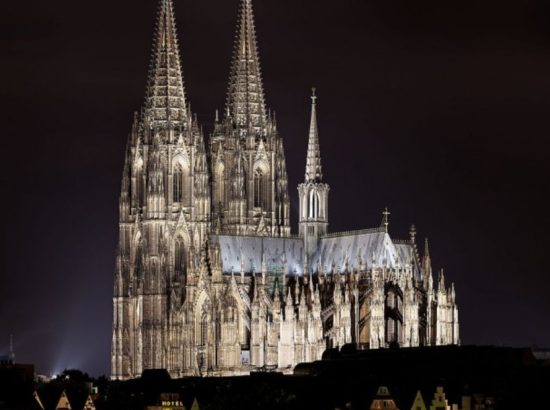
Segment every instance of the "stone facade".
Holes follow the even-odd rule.
[[[305,180],[299,187],[299,236],[290,235],[290,207],[283,139],[278,133],[276,121],[266,108],[259,63],[251,0],[242,0],[226,109],[223,116],[216,115],[216,124],[208,145],[186,99],[172,1],[161,0],[151,69],[144,108],[135,117],[127,148],[120,200],[119,242],[113,299],[112,378],[124,380],[140,376],[144,369],[166,368],[173,377],[196,375],[238,375],[261,369],[289,372],[300,362],[318,360],[325,349],[355,342],[359,348],[459,344],[458,313],[453,286],[448,289],[442,272],[435,290],[427,240],[422,257],[417,248],[414,228],[409,239],[401,241],[390,238],[387,211],[382,227],[354,232],[328,233],[328,186],[323,179],[317,119],[317,96],[313,95]]]

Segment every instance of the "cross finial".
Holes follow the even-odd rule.
[[[384,222],[385,232],[388,233],[389,221],[389,217],[391,214],[389,211],[388,207],[386,207],[383,213],[384,218]]]
[[[315,104],[316,104],[316,101],[318,97],[316,95],[316,89],[314,86],[312,89],[312,97],[311,95],[312,103]]]
[[[415,225],[411,225],[409,233],[410,233],[411,242],[413,243],[415,242],[416,234],[417,233]]]

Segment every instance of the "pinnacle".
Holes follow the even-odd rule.
[[[424,255],[424,256],[428,258],[430,257],[429,244],[428,238],[425,238]]]
[[[174,8],[172,0],[160,0],[153,53],[146,96],[145,114],[148,120],[155,125],[163,125],[169,122],[176,124],[186,123],[188,119],[180,57],[174,13]]]
[[[322,173],[321,158],[319,140],[316,108],[317,98],[315,91],[313,87],[311,101],[312,99],[311,121],[310,126],[308,147],[305,180],[307,182],[321,182],[323,177]]]
[[[257,44],[253,13],[251,0],[242,0],[231,70],[227,102],[227,115],[231,117],[236,125],[253,129],[258,133],[265,126],[267,121],[264,95]]]

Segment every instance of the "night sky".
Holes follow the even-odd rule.
[[[420,246],[427,235],[430,240],[434,269],[445,268],[448,279],[456,282],[463,343],[521,346],[550,346],[549,180],[550,94],[550,3],[543,1],[415,0],[255,0],[255,12],[268,106],[276,111],[280,131],[284,138],[292,199],[293,229],[296,233],[297,185],[304,177],[311,86],[318,87],[320,135],[325,179],[330,185],[330,231],[378,227],[385,205],[391,209],[390,234],[405,239],[411,223],[417,226]],[[9,334],[13,332],[17,361],[36,364],[38,371],[51,374],[73,366],[95,375],[109,374],[112,309],[112,288],[117,234],[118,202],[125,147],[134,111],[140,108],[144,95],[158,1],[98,0],[91,2],[29,0],[0,2],[1,213],[3,217],[0,250],[0,356],[8,352]],[[175,0],[187,96],[208,136],[212,128],[215,109],[223,109],[239,0]]]

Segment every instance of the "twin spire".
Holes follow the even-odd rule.
[[[151,124],[162,125],[168,122],[179,124],[187,122],[188,116],[177,35],[174,13],[174,8],[172,0],[160,0],[153,51],[146,96],[145,111],[145,116]]]
[[[322,173],[321,158],[319,140],[317,120],[316,107],[317,98],[315,89],[313,87],[311,101],[312,99],[311,121],[310,126],[308,147],[305,180],[306,183],[316,183],[321,182],[323,177]]]
[[[153,125],[160,126],[170,123],[181,125],[187,124],[189,116],[185,93],[174,12],[173,0],[160,0],[151,65],[146,96],[145,117]],[[260,134],[267,122],[265,102],[252,6],[251,0],[242,0],[237,30],[228,91],[226,112],[236,126],[251,129]],[[322,181],[322,171],[316,110],[317,97],[313,88],[312,97],[312,107],[305,181],[314,183]]]
[[[161,125],[168,122],[177,123],[184,123],[188,120],[189,116],[185,93],[174,13],[173,0],[161,0],[159,7],[153,53],[146,96],[145,115],[149,122],[156,125]],[[251,0],[242,0],[230,76],[226,112],[237,126],[251,128],[260,133],[267,123],[265,101]]]
[[[251,0],[242,0],[240,14],[236,34],[235,45],[230,75],[226,112],[237,126],[252,128],[258,132],[266,125],[266,114],[265,99],[261,75],[259,56],[257,46],[256,33]]]

